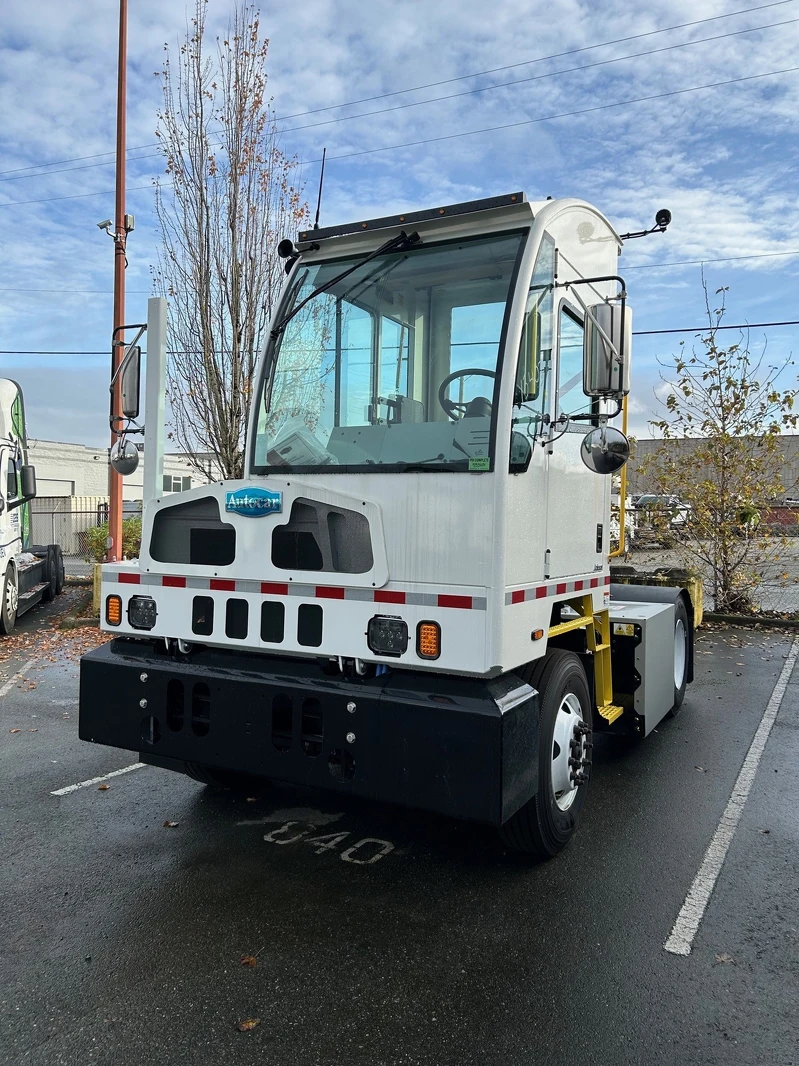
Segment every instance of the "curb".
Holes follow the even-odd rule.
[[[704,616],[704,621],[741,626],[749,628],[753,627],[772,628],[784,628],[799,629],[799,617],[786,618],[752,615],[736,615],[711,612],[706,612]]]
[[[80,613],[89,605],[92,599],[92,593],[88,589],[84,594],[80,596],[78,602],[74,607],[72,612],[63,616],[60,620],[57,628],[61,630],[78,628],[85,625],[99,625],[99,619],[80,617]]]

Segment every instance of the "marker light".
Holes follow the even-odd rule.
[[[120,625],[122,618],[122,601],[120,595],[109,595],[106,600],[106,608],[105,615],[107,624],[114,626]]]
[[[367,637],[367,643],[370,650],[377,655],[400,657],[408,648],[408,624],[400,618],[389,616],[375,616],[368,622]]]
[[[419,623],[417,630],[417,652],[420,657],[426,659],[437,659],[440,655],[440,627],[438,623],[430,621],[424,621]]]
[[[136,629],[149,630],[155,626],[157,613],[155,600],[147,596],[135,596],[130,599],[128,609],[128,620],[131,626]]]

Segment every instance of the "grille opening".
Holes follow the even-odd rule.
[[[141,735],[143,743],[150,746],[154,746],[160,739],[161,733],[159,720],[153,716],[148,716],[142,719],[141,728]]]
[[[172,678],[168,683],[166,697],[166,722],[170,731],[177,732],[183,728],[185,715],[184,700],[184,687],[182,681]]]
[[[322,706],[319,700],[311,697],[303,701],[301,725],[301,742],[303,751],[310,757],[316,757],[321,754],[324,736],[324,728]]]
[[[261,614],[261,641],[278,644],[283,642],[284,636],[285,614],[284,603],[277,601],[266,601],[262,603]]]
[[[233,526],[221,521],[218,501],[212,497],[204,497],[160,509],[154,516],[152,536],[150,542],[150,556],[159,562],[225,566],[235,561],[235,530]]]
[[[190,532],[190,563],[199,565],[220,566],[230,565],[234,561],[235,555],[236,540],[235,531],[232,526],[222,526],[218,528],[191,527]]]
[[[201,682],[194,685],[192,693],[192,730],[196,736],[203,737],[208,735],[210,727],[210,713],[211,707],[209,686],[205,683]]]
[[[195,596],[193,600],[192,613],[192,632],[199,635],[211,635],[213,632],[214,610],[214,602],[212,598],[207,596]]]
[[[272,699],[272,726],[271,731],[272,743],[276,750],[283,752],[290,750],[292,742],[293,728],[292,707],[291,700],[284,694],[278,694]]]
[[[228,599],[226,606],[226,621],[225,632],[227,637],[237,639],[246,639],[248,631],[248,617],[249,605],[246,600],[238,599]]]
[[[339,781],[346,780],[351,780],[355,775],[355,761],[352,755],[347,750],[335,749],[330,754],[328,760],[328,766],[329,772],[334,779]]]
[[[323,611],[321,605],[311,604],[301,604],[298,610],[298,629],[297,638],[300,645],[312,647],[319,647],[322,641]]]
[[[272,563],[280,569],[349,573],[365,573],[373,567],[373,558],[368,519],[358,512],[339,508],[299,497],[293,502],[288,522],[274,528],[272,536]]]
[[[312,571],[322,571],[324,565],[321,551],[313,532],[279,527],[274,530],[272,542],[272,561],[275,566],[281,569]]]

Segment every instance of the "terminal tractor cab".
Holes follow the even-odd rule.
[[[280,244],[288,276],[258,373],[243,477],[146,503],[140,560],[103,567],[103,598],[112,607],[114,640],[82,662],[81,737],[139,751],[144,761],[212,781],[243,773],[311,785],[496,825],[510,848],[547,857],[563,849],[576,828],[590,776],[593,731],[642,737],[679,708],[692,673],[695,610],[687,589],[610,585],[611,481],[630,455],[627,439],[615,426],[630,388],[631,314],[617,262],[623,241],[597,208],[576,199],[531,202],[519,194],[305,232]],[[109,718],[102,697],[108,690],[130,690],[130,711]],[[191,725],[202,691],[202,728]]]

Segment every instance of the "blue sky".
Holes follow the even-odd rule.
[[[283,148],[303,161],[309,199],[314,195],[322,146],[328,149],[323,225],[523,189],[531,199],[575,195],[593,202],[623,231],[650,224],[657,208],[669,207],[675,217],[668,233],[628,243],[621,260],[639,331],[702,324],[701,260],[710,286],[729,285],[729,322],[799,319],[799,216],[797,190],[799,71],[753,78],[799,65],[799,0],[764,6],[755,0],[675,0],[628,5],[611,0],[600,5],[567,0],[507,0],[490,8],[481,0],[307,0],[262,5],[262,24],[270,40],[270,87],[277,117],[317,113],[283,121]],[[107,351],[111,327],[112,242],[95,224],[112,216],[117,3],[113,0],[14,0],[4,7],[0,42],[0,349]],[[107,442],[108,358],[2,356],[0,375],[19,379],[26,394],[30,435],[97,446]],[[153,145],[160,91],[157,77],[166,41],[174,47],[186,21],[185,0],[130,0],[128,147]],[[157,240],[150,184],[162,167],[149,146],[128,153],[128,209],[137,219],[129,242],[128,321],[143,320]],[[631,428],[641,436],[656,409],[657,361],[676,351],[681,337],[635,338]],[[768,337],[769,356],[777,363],[799,347],[799,326],[753,332],[753,345]],[[355,106],[329,107],[447,79],[464,79]],[[209,0],[209,25],[222,32],[230,10],[226,0]],[[523,125],[404,148],[391,146],[512,123]],[[597,48],[589,46],[709,18],[713,21]],[[620,103],[734,79],[750,80],[636,103]],[[483,87],[485,91],[429,102]],[[398,108],[365,118],[362,112]]]

